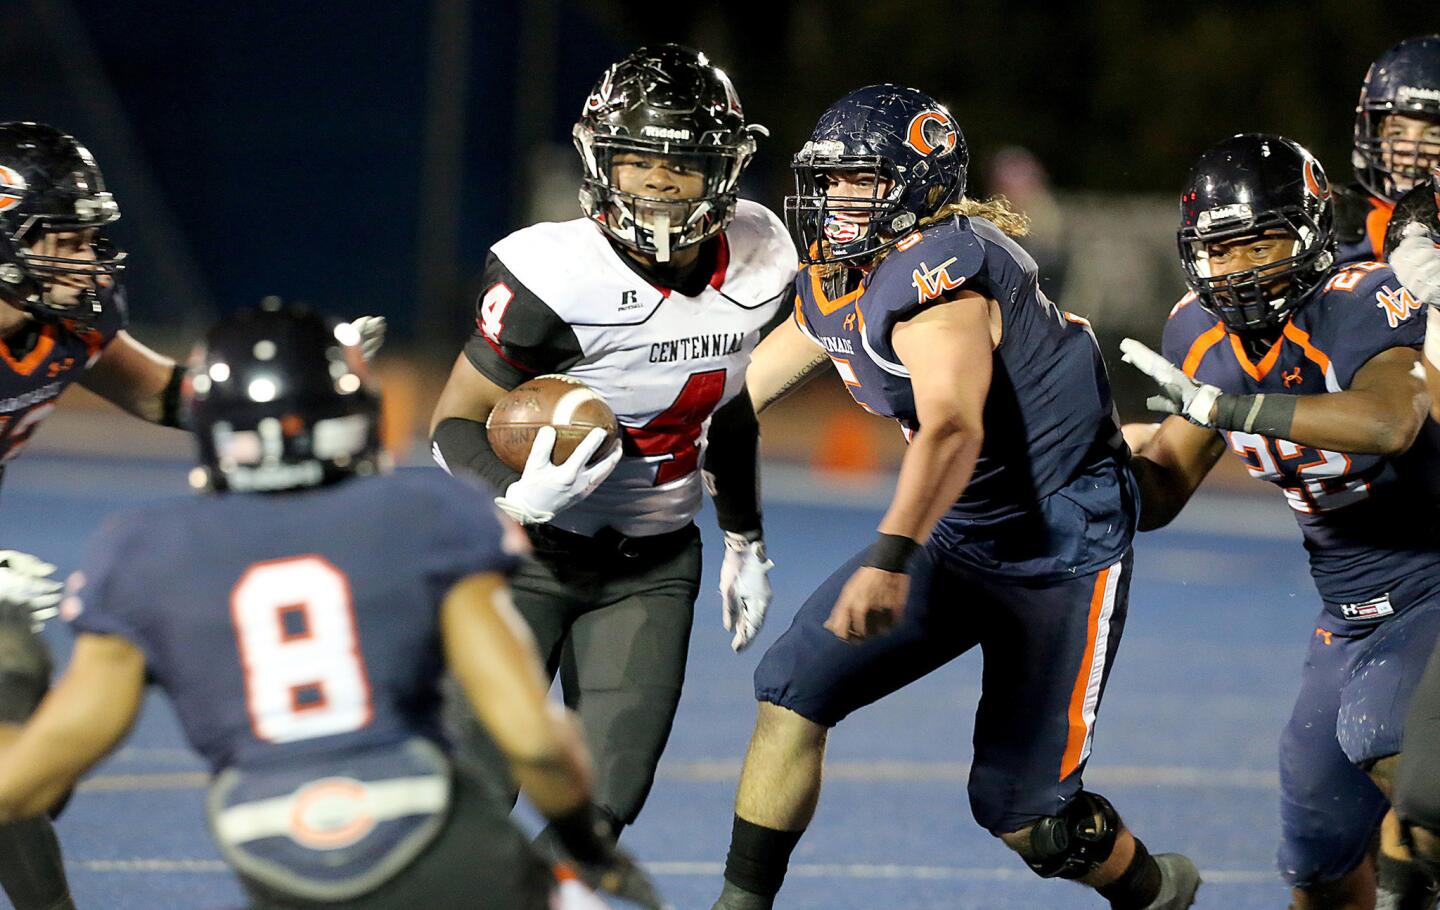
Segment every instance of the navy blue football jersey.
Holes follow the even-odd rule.
[[[998,302],[1003,335],[993,354],[991,385],[984,412],[985,438],[972,480],[936,530],[936,538],[970,567],[999,574],[1032,577],[1090,571],[1114,563],[1133,537],[1133,482],[1122,462],[1123,447],[1103,359],[1087,321],[1061,311],[1038,290],[1036,263],[1019,245],[985,219],[958,216],[902,240],[851,292],[832,300],[827,296],[821,268],[812,266],[797,277],[796,322],[827,353],[856,402],[868,411],[898,420],[908,437],[919,431],[909,373],[889,343],[893,328],[958,287],[968,288]]]
[[[416,470],[283,494],[236,494],[199,498],[122,513],[107,522],[80,571],[72,577],[62,612],[77,633],[120,635],[142,650],[150,677],[169,693],[189,742],[214,769],[276,767],[343,750],[389,745],[418,735],[438,740],[437,683],[444,668],[438,619],[444,594],[467,574],[513,570],[524,534],[497,517],[489,493],[437,470]]]
[[[1280,486],[1303,532],[1317,589],[1329,605],[1354,607],[1388,594],[1408,603],[1440,585],[1440,536],[1436,532],[1437,499],[1432,479],[1440,470],[1434,434],[1426,431],[1402,458],[1327,451],[1257,434],[1227,431],[1223,434],[1252,475]],[[1173,308],[1164,331],[1163,355],[1190,376],[1230,393],[1320,394],[1348,389],[1358,371],[1374,356],[1393,347],[1421,347],[1424,337],[1423,306],[1401,287],[1390,268],[1376,262],[1361,262],[1335,270],[1285,324],[1280,340],[1256,363],[1239,340],[1189,294]]]
[[[56,400],[97,358],[118,332],[127,326],[127,313],[123,289],[114,285],[100,290],[101,311],[92,326],[80,331],[66,324],[36,323],[25,332],[0,340],[0,464],[13,457],[42,421],[54,410]],[[13,347],[21,337],[29,343],[26,349],[18,350]]]

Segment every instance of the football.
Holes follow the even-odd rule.
[[[552,456],[552,463],[562,464],[591,430],[598,427],[604,430],[607,438],[597,451],[592,461],[605,455],[618,438],[619,426],[613,411],[603,398],[581,381],[563,375],[544,375],[528,381],[515,388],[497,403],[486,421],[487,436],[498,457],[514,470],[522,472],[537,432],[547,425],[556,428],[556,440]]]

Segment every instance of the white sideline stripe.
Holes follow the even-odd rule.
[[[1033,881],[1035,875],[1022,867],[962,867],[856,863],[852,864],[792,864],[789,868],[789,876],[806,878],[977,881]],[[107,873],[228,873],[228,867],[223,861],[207,859],[136,859],[71,861],[71,865],[88,872]],[[662,861],[641,863],[647,870],[657,876],[686,877],[717,877],[723,874],[725,864],[717,862]],[[1278,873],[1270,870],[1201,870],[1201,878],[1209,885],[1246,885],[1279,883]]]
[[[1278,771],[1270,770],[1173,766],[1142,766],[1100,765],[1087,768],[1084,777],[1087,784],[1109,787],[1172,787],[1276,791],[1279,787]],[[877,761],[830,761],[825,764],[824,777],[832,781],[923,783],[965,783],[971,766],[967,762]],[[200,790],[208,784],[209,775],[203,772],[98,775],[83,782],[78,789],[82,791]],[[738,759],[661,762],[657,776],[662,779],[694,783],[736,783],[742,762]]]

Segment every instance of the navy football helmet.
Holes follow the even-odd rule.
[[[572,135],[585,171],[579,196],[582,208],[613,240],[665,263],[674,250],[698,244],[720,232],[733,218],[740,178],[756,149],[756,139],[769,133],[763,126],[746,123],[740,101],[728,76],[702,53],[674,44],[640,48],[609,68],[588,97]],[[705,177],[702,196],[682,201],[622,191],[614,184],[612,166],[615,155],[626,153],[680,159],[689,163]]]
[[[1193,168],[1181,202],[1181,226],[1178,232],[1179,252],[1188,283],[1201,305],[1231,329],[1243,332],[1263,331],[1281,325],[1322,281],[1335,261],[1336,237],[1331,186],[1319,161],[1300,145],[1277,135],[1243,134],[1225,140],[1204,153]],[[1212,274],[1209,262],[1209,245],[1282,232],[1295,243],[1290,255],[1279,261],[1223,275]]]
[[[321,317],[301,308],[283,306],[277,298],[267,298],[259,308],[239,310],[216,323],[193,354],[182,400],[182,421],[196,436],[201,465],[192,477],[193,486],[215,490],[276,491],[318,486],[350,475],[378,473],[387,466],[379,436],[379,395],[372,384],[360,350],[360,335],[353,326]]]
[[[1381,131],[1387,115],[1398,114],[1440,123],[1440,34],[1407,39],[1387,51],[1373,63],[1366,75],[1356,109],[1352,159],[1358,181],[1374,195],[1393,203],[1406,191],[1426,178],[1430,166],[1440,160],[1440,142],[1384,138]]]
[[[118,220],[121,214],[90,152],[72,137],[48,125],[26,122],[0,123],[0,299],[46,321],[65,321],[83,328],[97,318],[101,308],[98,290],[94,286],[83,291],[75,303],[59,303],[45,291],[46,280],[68,275],[83,275],[97,282],[111,281],[123,268],[125,255],[110,243],[102,228]],[[47,234],[88,230],[97,229],[91,244],[93,258],[69,257],[34,247]]]
[[[962,131],[950,112],[934,98],[916,89],[890,84],[860,88],[831,105],[822,115],[807,142],[792,160],[797,190],[785,200],[786,220],[798,243],[802,261],[813,264],[867,258],[893,244],[950,201],[957,199],[965,192],[969,153]],[[835,173],[871,176],[876,189],[871,195],[842,197],[826,194]]]

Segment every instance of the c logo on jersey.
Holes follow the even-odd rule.
[[[27,187],[26,181],[16,170],[0,164],[0,211],[4,211],[19,204]]]
[[[1311,195],[1323,200],[1330,197],[1331,191],[1329,181],[1317,164],[1316,160],[1312,158],[1307,158],[1304,163],[1303,174],[1306,189]]]
[[[953,150],[958,140],[958,131],[954,123],[947,114],[937,110],[928,110],[916,115],[910,122],[907,129],[906,144],[923,156],[927,156],[939,149],[949,152]]]

